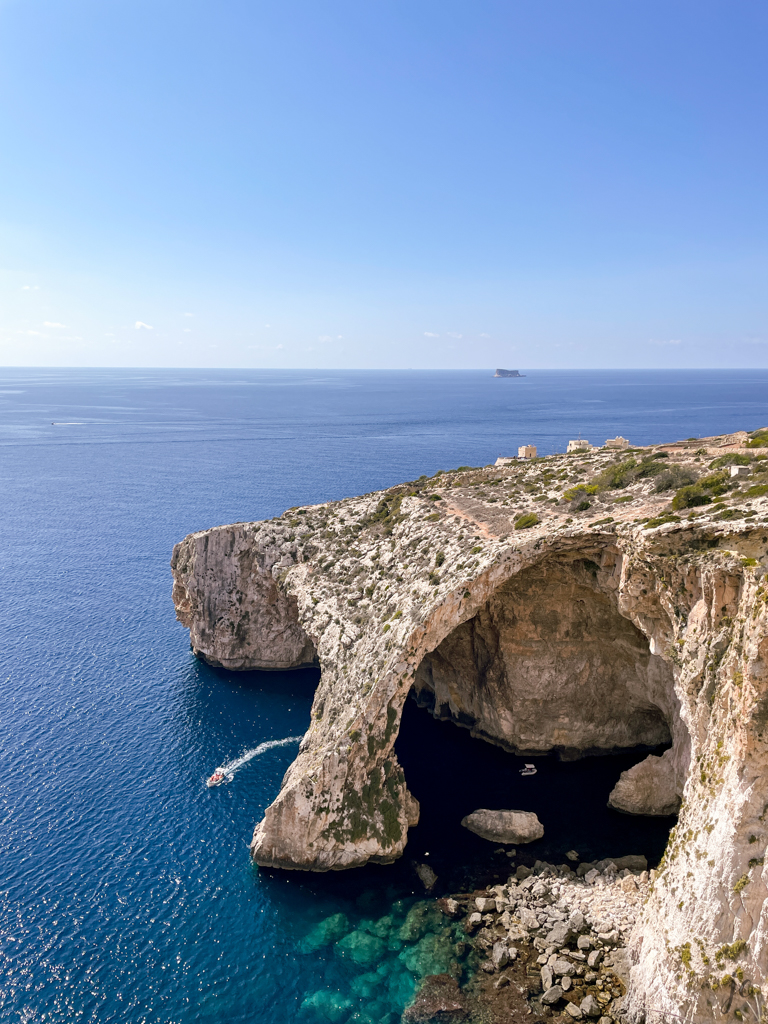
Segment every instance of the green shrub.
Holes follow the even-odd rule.
[[[661,515],[663,516],[651,518],[645,521],[644,529],[648,529],[655,528],[662,525],[673,522],[681,522],[680,517],[667,513]]]
[[[661,474],[665,471],[665,467],[657,461],[655,456],[651,458],[643,460],[634,472],[633,476],[638,479],[643,479]]]
[[[698,473],[692,467],[675,465],[670,467],[658,476],[655,487],[656,494],[667,490],[676,489],[695,483],[698,477]]]
[[[750,498],[753,497],[760,497],[768,494],[768,484],[763,484],[759,485],[755,485],[751,487],[745,492],[745,496]]]
[[[718,473],[710,474],[700,479],[697,483],[702,487],[711,490],[721,487],[728,479],[728,474],[724,472],[720,472]]]
[[[768,430],[759,430],[753,435],[751,440],[747,443],[746,447],[751,448],[755,448],[768,447]]]
[[[516,530],[524,529],[532,527],[538,524],[540,520],[535,513],[529,513],[521,516],[515,521],[514,526]]]
[[[711,502],[711,497],[702,490],[701,486],[697,484],[681,487],[676,493],[672,501],[672,509],[676,511],[683,509],[695,507],[707,504]]]
[[[476,554],[481,552],[483,547],[479,546],[475,546],[470,550],[470,554]]]
[[[594,479],[598,490],[617,489],[625,487],[631,480],[637,464],[633,458],[628,460],[606,468]]]
[[[443,565],[445,561],[445,554],[441,551],[437,551],[435,558],[435,566],[439,567]]]
[[[749,456],[738,453],[731,453],[715,458],[710,464],[710,469],[716,469],[732,465],[750,465],[751,461]]]
[[[592,485],[578,484],[564,492],[563,496],[565,500],[570,501],[574,500],[579,494],[590,495],[597,493],[598,489],[597,485]]]
[[[576,505],[574,511],[585,511],[591,507],[591,503],[587,500],[583,500]]]

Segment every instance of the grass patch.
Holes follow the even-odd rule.
[[[537,525],[540,521],[538,516],[534,513],[529,513],[521,516],[515,521],[514,526],[516,530],[526,529]]]

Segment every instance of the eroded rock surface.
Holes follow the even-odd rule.
[[[680,817],[657,878],[630,940],[631,974],[625,1012],[639,1021],[651,1011],[684,1013],[690,1022],[731,1019],[735,1008],[746,1017],[768,972],[768,887],[763,858],[768,840],[768,661],[766,559],[768,540],[768,462],[752,462],[747,479],[726,480],[722,458],[754,458],[743,433],[633,453],[556,456],[519,465],[447,473],[358,498],[290,511],[269,523],[237,524],[191,535],[174,549],[174,600],[198,656],[230,668],[282,668],[317,662],[322,670],[309,729],[273,803],[255,830],[251,851],[258,864],[326,871],[400,857],[419,812],[394,751],[403,703],[411,691],[439,717],[448,717],[483,738],[515,751],[555,751],[565,757],[644,744],[672,743],[663,760],[663,807],[680,798]],[[646,783],[660,768],[650,762],[618,782],[613,798],[629,809],[659,812]],[[669,506],[673,485],[698,478],[690,507],[676,513]],[[663,473],[653,462],[664,455]]]

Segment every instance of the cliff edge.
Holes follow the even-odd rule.
[[[651,1011],[682,1014],[689,1022],[731,1020],[734,1008],[754,1003],[759,1021],[768,966],[765,849],[768,842],[768,618],[768,462],[759,446],[766,435],[744,433],[622,452],[558,455],[501,468],[462,469],[322,506],[295,508],[269,522],[234,524],[190,535],[173,549],[174,601],[198,657],[229,668],[286,668],[315,663],[322,669],[308,730],[275,800],[255,829],[251,850],[258,865],[325,871],[400,857],[419,812],[394,751],[402,709],[409,692],[434,713],[507,750],[522,753],[557,752],[564,757],[667,742],[665,757],[648,758],[620,777],[610,801],[629,813],[680,813],[661,866],[630,943],[631,977],[625,1012],[629,1020],[653,1019]]]

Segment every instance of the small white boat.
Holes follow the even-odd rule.
[[[523,769],[520,770],[521,776],[529,776],[536,775],[537,771],[536,767],[532,764],[525,764]]]
[[[229,777],[223,768],[217,768],[211,776],[206,781],[206,787],[211,788],[217,786],[229,781]]]

